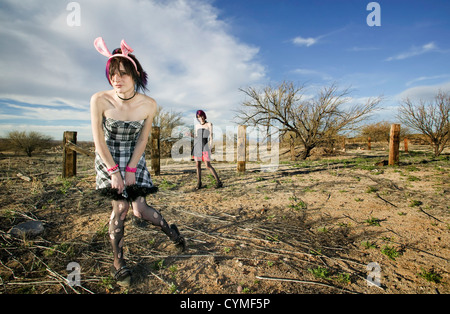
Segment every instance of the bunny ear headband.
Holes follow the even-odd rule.
[[[128,56],[128,54],[133,52],[132,48],[128,46],[124,40],[122,40],[120,45],[122,52],[123,53],[118,53],[113,55],[108,49],[102,37],[97,37],[94,42],[94,45],[97,51],[101,54],[109,58],[110,59],[116,57],[120,57],[125,58],[131,61],[135,68],[138,74],[139,74],[139,72],[137,68],[137,66],[134,60]]]

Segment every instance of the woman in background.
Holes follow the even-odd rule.
[[[197,175],[197,184],[196,189],[202,189],[201,172],[201,165],[202,161],[205,163],[206,167],[214,177],[216,182],[216,188],[222,187],[223,185],[218,176],[215,170],[211,164],[211,157],[212,135],[212,124],[206,121],[207,118],[205,112],[202,110],[197,110],[196,115],[197,121],[200,123],[195,124],[194,131],[194,142],[193,157],[196,163]]]

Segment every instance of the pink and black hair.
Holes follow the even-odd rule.
[[[147,89],[148,76],[135,56],[131,54],[127,55],[134,61],[135,65],[129,60],[125,58],[110,58],[106,65],[105,73],[108,80],[111,85],[111,78],[114,73],[119,72],[121,63],[124,67],[126,74],[131,75],[135,83],[135,90],[144,92],[149,89]],[[121,48],[118,48],[113,51],[113,55],[122,53]]]
[[[206,120],[207,118],[205,112],[202,110],[197,110],[196,114],[196,118],[197,116],[202,117]]]
[[[94,41],[94,45],[97,51],[104,56],[108,57],[108,61],[106,65],[106,76],[108,81],[111,85],[111,78],[115,73],[120,72],[120,65],[123,64],[126,74],[131,75],[135,83],[135,90],[137,91],[142,90],[143,93],[147,88],[147,74],[142,68],[142,67],[134,55],[131,54],[134,50],[122,39],[120,48],[115,49],[112,53],[109,51],[102,37],[97,37]]]

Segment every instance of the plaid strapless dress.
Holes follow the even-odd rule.
[[[118,165],[123,178],[125,178],[125,170],[131,158],[145,120],[135,121],[122,121],[109,118],[103,118],[103,128],[105,136],[105,140],[114,161]],[[98,153],[96,153],[95,161],[96,179],[96,189],[103,195],[115,200],[121,200],[126,199],[132,201],[141,196],[145,196],[149,194],[157,192],[157,187],[154,186],[149,172],[146,165],[145,157],[145,153],[142,154],[137,165],[136,178],[136,184],[131,186],[126,186],[125,190],[122,194],[118,194],[116,189],[111,188],[111,179],[105,164]]]

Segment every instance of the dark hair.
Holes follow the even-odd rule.
[[[206,120],[207,118],[205,112],[202,110],[197,110],[196,114],[196,118],[198,116],[202,117]]]
[[[135,90],[144,92],[149,89],[146,88],[147,82],[147,78],[148,76],[135,56],[131,54],[128,54],[129,57],[133,59],[137,67],[137,71],[131,61],[125,58],[121,57],[115,57],[109,59],[106,65],[106,76],[108,80],[111,85],[111,78],[114,73],[119,72],[121,63],[124,67],[126,74],[131,75],[135,83]],[[120,48],[116,48],[112,54],[121,54],[122,52]]]

